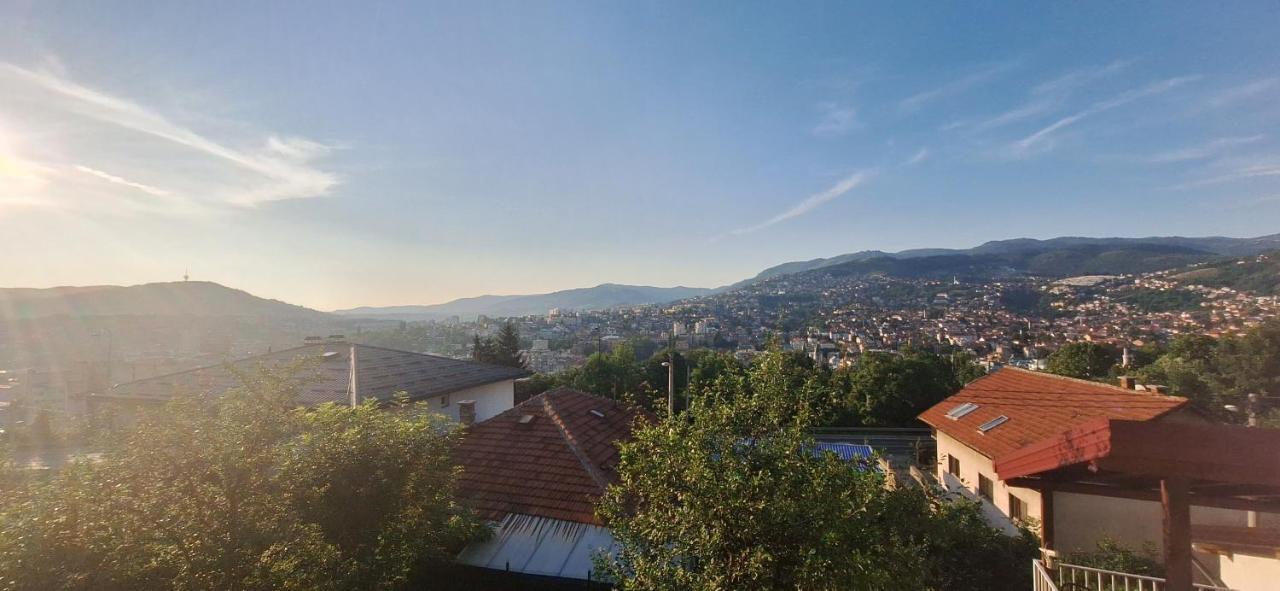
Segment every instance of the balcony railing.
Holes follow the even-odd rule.
[[[1041,560],[1035,558],[1032,562],[1033,587],[1031,591],[1059,591],[1059,588],[1050,573]]]
[[[1165,580],[1161,578],[1113,571],[1058,562],[1052,570],[1046,567],[1037,559],[1033,564],[1033,591],[1165,591]],[[1233,591],[1226,587],[1202,584],[1193,584],[1193,588],[1199,591]],[[1042,576],[1051,586],[1042,586]]]

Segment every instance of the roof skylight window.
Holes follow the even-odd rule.
[[[1009,416],[1001,415],[984,423],[978,427],[978,431],[983,434],[1003,424],[1009,420]]]
[[[978,408],[978,405],[971,402],[965,402],[951,409],[945,416],[950,419],[957,420],[972,412]]]

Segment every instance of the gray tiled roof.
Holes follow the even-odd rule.
[[[308,406],[331,402],[349,402],[350,353],[354,345],[357,360],[358,390],[362,399],[391,400],[397,392],[406,392],[411,400],[429,398],[481,385],[529,376],[530,372],[515,368],[425,354],[340,342],[331,342],[308,345],[238,360],[222,364],[119,384],[104,392],[94,393],[94,397],[152,400],[162,400],[178,394],[220,393],[242,384],[240,375],[251,375],[259,368],[281,368],[300,361],[303,365],[297,376],[303,382],[297,403]]]

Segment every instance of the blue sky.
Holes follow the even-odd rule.
[[[1273,2],[1155,4],[1069,3],[843,3],[647,2],[267,3],[11,2],[0,3],[0,265],[6,286],[122,284],[177,279],[184,273],[312,307],[428,303],[484,293],[530,293],[602,283],[714,286],[736,281],[772,264],[866,249],[972,246],[988,240],[1028,236],[1260,235],[1280,230],[1280,5]]]

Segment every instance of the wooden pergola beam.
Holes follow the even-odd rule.
[[[1009,486],[1033,489],[1043,493],[1050,490],[1071,493],[1157,502],[1161,501],[1160,491],[1152,488],[1128,488],[1107,483],[1082,482],[1078,481],[1058,481],[1034,478],[1014,478],[1005,482]],[[1188,492],[1189,505],[1248,511],[1254,511],[1272,513],[1280,513],[1280,502],[1270,498],[1255,499],[1222,495],[1216,495]]]

